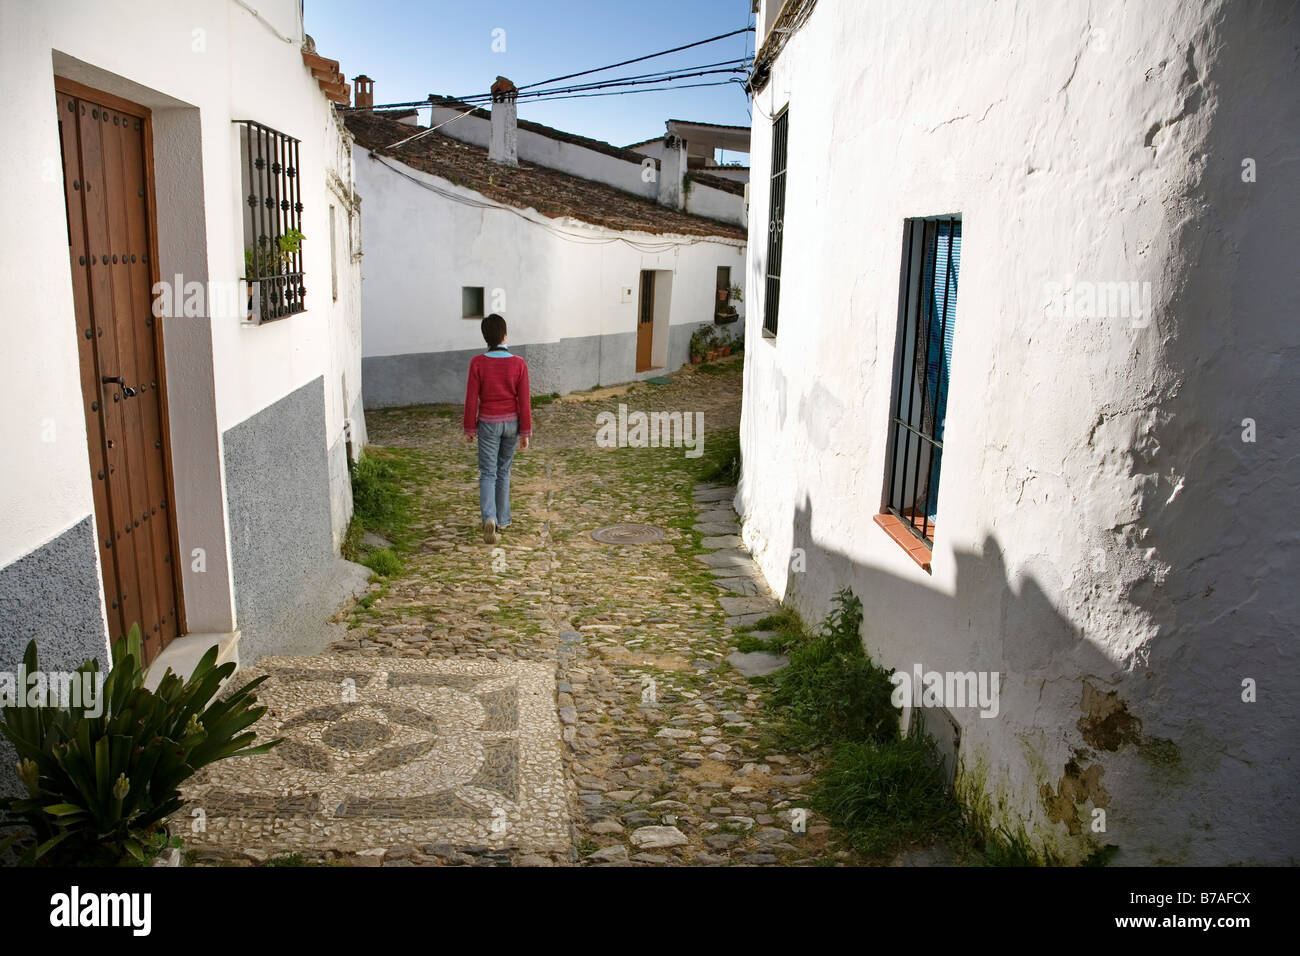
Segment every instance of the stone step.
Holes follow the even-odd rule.
[[[738,671],[746,677],[764,676],[773,673],[789,665],[789,657],[758,651],[745,653],[735,652],[727,656],[727,661]]]
[[[761,580],[746,576],[719,578],[714,581],[715,586],[723,590],[742,596],[764,596],[770,593],[766,583]]]
[[[709,573],[716,578],[749,577],[758,580],[765,580],[757,567],[751,562],[746,565],[725,566],[718,568],[710,568]]]
[[[736,513],[730,508],[717,508],[711,507],[698,511],[696,518],[697,521],[720,522],[735,521],[737,517]]]
[[[706,554],[697,555],[697,560],[706,565],[713,568],[736,567],[755,567],[752,558],[744,552],[732,549]]]
[[[770,597],[721,597],[720,602],[724,611],[730,616],[743,615],[753,613],[772,614],[780,609],[779,603]]]
[[[739,549],[743,547],[743,543],[741,539],[738,535],[730,534],[728,535],[711,536],[703,538],[701,542],[702,547],[709,549]]]
[[[725,617],[724,622],[728,627],[751,627],[770,615],[766,612],[756,612],[741,615]]]
[[[693,493],[694,500],[698,502],[729,501],[735,497],[735,487],[714,487],[698,486]]]
[[[698,522],[695,526],[695,530],[703,535],[710,536],[738,535],[740,531],[739,525],[734,521],[726,522]]]

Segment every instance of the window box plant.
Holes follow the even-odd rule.
[[[300,250],[305,237],[299,229],[291,228],[275,238],[272,243],[257,243],[244,249],[245,267],[245,280],[248,287],[248,311],[247,318],[251,321],[256,321],[254,310],[254,290],[258,289],[260,295],[265,296],[267,287],[275,284],[264,281],[285,275],[295,256]]]

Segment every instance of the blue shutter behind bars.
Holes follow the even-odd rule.
[[[926,257],[933,255],[933,269],[929,271],[934,281],[923,292],[930,297],[930,317],[927,372],[927,399],[934,410],[934,439],[943,442],[955,325],[957,289],[961,247],[961,221],[941,221],[936,224],[933,249],[926,249]],[[927,511],[932,519],[937,513],[937,497],[942,453],[936,449],[931,462],[927,499]]]

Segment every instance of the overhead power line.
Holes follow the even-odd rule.
[[[743,86],[744,81],[739,79],[729,79],[731,80],[716,81],[692,84],[680,84],[676,86],[658,87],[643,89],[617,90],[605,92],[581,93],[548,97],[541,101],[548,102],[574,98],[579,98],[601,96],[624,95],[653,92],[663,92],[689,88],[720,86],[736,84]]]
[[[619,79],[541,91],[520,94],[518,100],[533,101],[558,98],[557,94],[564,94],[615,87],[627,87],[659,84],[679,79],[692,78],[714,74],[727,73],[748,74],[744,67],[732,67],[672,74],[661,78],[639,80]],[[473,99],[462,102],[473,102]],[[664,87],[668,89],[677,87]]]
[[[558,95],[617,86],[651,85],[684,78],[692,78],[710,73],[748,74],[748,61],[744,59],[732,60],[653,73],[612,78],[607,80],[518,94],[518,98],[526,101],[560,98]],[[424,100],[377,104],[368,109],[375,111],[419,108],[437,104],[429,97]],[[485,105],[491,100],[491,93],[444,99],[449,103],[481,104]],[[685,84],[677,87],[662,87],[662,89],[687,88],[700,84]],[[705,70],[706,67],[724,67],[719,69]],[[725,66],[734,62],[735,66]]]
[[[634,82],[652,82],[688,76],[703,75],[687,71],[702,71],[715,68],[712,72],[748,72],[749,61],[745,58],[733,58],[733,59],[691,66],[686,66],[650,73],[616,77],[549,89],[518,93],[516,99],[523,99],[544,97],[553,93],[568,92]],[[454,98],[462,102],[486,101],[492,99],[492,93],[480,93]]]
[[[560,76],[516,88],[522,90],[531,88],[595,73],[677,52],[710,43],[739,34],[753,31],[753,27],[747,27],[742,29],[723,34],[670,49],[596,68]]]

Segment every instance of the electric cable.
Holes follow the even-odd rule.
[[[560,76],[516,88],[520,90],[531,88],[595,73],[677,52],[706,44],[745,32],[752,31],[752,26],[681,46],[597,68]]]

